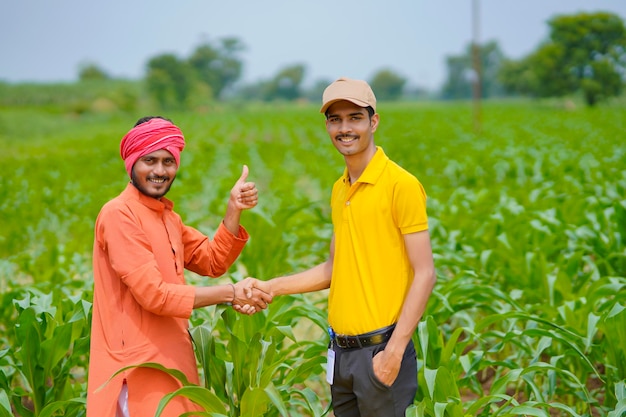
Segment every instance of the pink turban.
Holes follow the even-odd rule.
[[[129,176],[132,177],[132,169],[136,161],[143,156],[158,150],[164,149],[170,152],[175,159],[177,166],[180,166],[180,155],[185,145],[184,137],[180,129],[172,123],[166,120],[159,118],[153,118],[131,129],[123,138],[120,145],[120,152]]]

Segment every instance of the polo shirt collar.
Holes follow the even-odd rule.
[[[143,205],[149,208],[158,212],[161,212],[165,210],[172,210],[174,205],[172,201],[164,197],[159,200],[148,196],[139,191],[133,184],[129,182],[126,188],[123,193],[124,194],[138,201]]]
[[[389,159],[386,155],[384,151],[381,146],[376,146],[376,150],[375,154],[372,158],[359,178],[356,182],[375,184],[378,179],[382,173]],[[349,184],[349,175],[347,169],[348,168],[344,168],[344,182]]]

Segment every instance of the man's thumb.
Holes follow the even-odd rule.
[[[248,176],[249,170],[247,166],[248,165],[243,165],[242,173],[238,181],[245,182]]]

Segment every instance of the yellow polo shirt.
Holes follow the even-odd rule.
[[[329,323],[336,333],[353,335],[365,333],[397,322],[406,295],[413,279],[413,273],[404,244],[403,235],[428,229],[425,190],[417,178],[389,159],[381,147],[377,147],[376,153],[358,180],[351,186],[347,171],[334,184],[331,197],[332,220],[335,238],[335,249],[332,278],[329,296]]]

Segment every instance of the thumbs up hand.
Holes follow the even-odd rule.
[[[243,165],[242,174],[235,184],[231,191],[230,199],[235,208],[239,210],[243,210],[250,209],[256,206],[258,202],[258,191],[254,182],[246,182],[249,172],[247,165]]]

